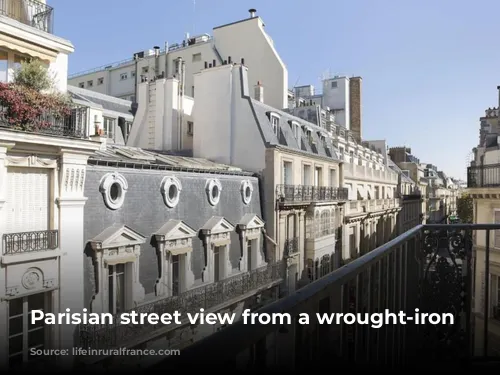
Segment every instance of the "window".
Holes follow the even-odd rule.
[[[321,167],[316,167],[315,170],[314,182],[314,186],[323,186],[323,172]]]
[[[292,167],[292,162],[284,161],[283,164],[283,183],[287,185],[291,185],[293,184]]]
[[[148,73],[149,69],[149,67],[145,66],[146,67],[142,67],[142,72],[143,74]]]
[[[254,241],[250,240],[248,241],[247,242],[247,263],[247,270],[250,271],[252,270],[252,248],[253,242]]]
[[[121,73],[120,76],[120,80],[126,80],[128,78],[128,74],[126,73]]]
[[[28,296],[14,299],[9,301],[8,306],[8,341],[9,365],[12,366],[25,362],[33,358],[34,354],[31,353],[31,349],[43,349],[47,346],[49,337],[47,327],[42,321],[32,324],[31,321],[31,314],[33,310],[41,310],[48,313],[49,299],[49,293],[39,293]]]
[[[173,255],[172,258],[171,263],[172,269],[171,274],[172,279],[171,283],[172,287],[172,296],[178,296],[180,293],[180,255]]]
[[[337,179],[336,170],[334,169],[330,169],[329,174],[329,185],[332,187],[336,187],[337,185]]]
[[[193,134],[193,126],[194,126],[192,121],[188,121],[187,124],[187,134],[193,136],[194,132]]]
[[[195,86],[192,86],[192,96],[194,99],[195,91]]]
[[[87,83],[87,87],[93,87],[93,80],[89,80]]]
[[[303,168],[303,175],[302,184],[305,186],[311,185],[311,166],[309,165],[304,165]]]
[[[375,186],[374,188],[375,192],[375,199],[380,199],[379,186]]]
[[[275,115],[271,115],[271,123],[274,135],[278,135],[279,123],[279,117],[278,117]]]
[[[332,81],[331,84],[331,88],[333,89],[338,87],[338,82],[336,81]]]
[[[201,53],[195,53],[197,54],[193,54],[192,57],[192,62],[197,62],[201,61],[202,55],[201,57]]]
[[[221,272],[222,267],[221,262],[223,258],[223,247],[221,246],[216,246],[214,249],[214,277],[212,281],[217,282],[221,280]]]
[[[6,51],[0,50],[0,82],[7,82],[8,80],[8,52]]]
[[[130,74],[132,78],[136,76],[136,72],[135,71],[131,71]]]
[[[102,77],[98,78],[97,83],[97,85],[102,85],[104,83],[104,79],[105,78]]]
[[[84,88],[85,86],[84,82],[81,82],[78,84],[79,88]]]
[[[21,56],[16,54],[14,57],[14,70],[16,70],[20,68],[22,62],[26,61],[26,57]]]
[[[109,303],[108,312],[113,314],[117,314],[122,313],[125,309],[125,264],[116,264],[118,265],[108,266],[108,281],[109,285],[108,292],[109,294],[108,299]]]
[[[103,119],[103,124],[104,134],[108,137],[106,138],[114,139],[114,133],[115,123],[115,119],[111,118],[105,117]]]

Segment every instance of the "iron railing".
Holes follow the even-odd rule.
[[[487,164],[489,165],[469,166],[467,172],[467,187],[470,188],[500,187],[500,164]]]
[[[290,256],[298,253],[299,251],[299,238],[297,237],[293,238],[292,238],[285,240],[285,245],[284,250],[285,256]]]
[[[206,369],[226,367],[229,371],[244,368],[248,371],[265,368],[291,371],[344,365],[351,369],[427,368],[436,364],[447,370],[459,369],[478,355],[486,356],[490,353],[489,304],[489,255],[490,231],[500,229],[500,225],[437,225],[418,225],[378,248],[304,287],[297,292],[257,310],[257,314],[289,314],[291,323],[277,319],[268,324],[245,324],[239,322],[184,349],[181,356],[169,357],[154,369],[181,368],[186,371],[195,364],[202,363]],[[472,244],[472,231],[486,231],[486,258],[476,263]],[[341,315],[331,324],[318,324],[317,314],[360,314],[358,324],[343,324]],[[482,285],[482,297],[473,302],[473,281]],[[386,312],[399,314],[400,310],[407,315],[406,324],[401,324],[404,320]],[[484,274],[476,279],[474,271],[479,266],[485,267]],[[308,313],[311,320],[298,322],[299,314]],[[382,314],[387,315],[374,315],[366,321],[366,314]],[[437,323],[439,319],[446,320],[447,324]],[[417,311],[420,323],[416,324]],[[484,309],[475,309],[480,304]]]
[[[127,312],[135,311],[139,314],[156,314],[161,315],[167,313],[173,314],[177,310],[184,319],[187,313],[199,313],[201,308],[206,310],[215,308],[232,300],[236,300],[254,292],[279,284],[282,280],[284,271],[282,262],[268,264],[263,267],[222,280],[218,282],[184,292],[179,295],[165,298],[136,307]],[[168,328],[161,324],[154,325],[147,323],[138,325],[120,324],[120,313],[113,317],[113,324],[105,325],[80,325],[80,347],[92,349],[109,349],[126,346],[144,337],[146,341],[167,332]]]
[[[300,185],[277,185],[276,192],[278,201],[287,203],[300,202],[332,201],[344,201],[348,200],[348,189],[339,187],[312,186]]]
[[[48,33],[53,33],[54,16],[54,12],[53,8],[41,2],[33,0],[0,0],[0,15],[6,16],[27,25]]]
[[[5,129],[28,132],[53,136],[76,138],[86,138],[88,135],[87,122],[88,124],[88,107],[80,106],[75,106],[71,109],[71,113],[67,116],[55,116],[49,112],[45,113],[38,117],[31,123],[21,125],[12,125],[8,108],[4,106],[0,106],[0,130]]]
[[[59,235],[58,230],[47,230],[45,231],[35,231],[29,232],[9,233],[3,235],[3,255],[14,254],[18,254],[57,249],[59,245]]]

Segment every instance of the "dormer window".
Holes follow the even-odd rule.
[[[279,123],[280,118],[278,114],[274,113],[270,113],[270,120],[274,135],[278,135]]]
[[[290,126],[293,134],[295,138],[295,139],[299,139],[299,132],[300,126],[298,122],[296,121],[290,121]]]

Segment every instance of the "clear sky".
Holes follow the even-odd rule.
[[[465,178],[466,162],[472,148],[478,144],[479,118],[487,107],[497,106],[498,97],[500,49],[498,45],[500,0],[407,0],[403,1],[391,0],[196,0],[196,4],[191,0],[89,0],[83,1],[47,0],[55,9],[55,34],[73,41],[76,51],[71,55],[69,69],[72,73],[132,57],[134,52],[182,40],[186,31],[191,34],[212,33],[212,27],[248,17],[248,8],[256,8],[288,69],[290,86],[312,84],[320,88],[319,76],[328,71],[332,74],[358,75],[363,77],[363,138],[369,140],[386,139],[390,146],[410,146],[414,155],[424,162],[436,165],[450,176]]]

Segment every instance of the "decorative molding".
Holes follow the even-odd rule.
[[[222,191],[222,186],[219,180],[217,179],[208,179],[205,188],[208,200],[211,205],[214,206],[218,204],[220,200],[220,196]]]
[[[13,286],[11,287],[7,287],[6,290],[6,295],[9,296],[16,296],[20,294],[20,287],[18,286]]]
[[[160,190],[163,197],[164,203],[170,208],[176,207],[179,202],[182,189],[182,185],[180,181],[177,177],[173,176],[167,176],[162,179],[161,184]]]
[[[5,165],[15,167],[28,167],[45,168],[56,169],[58,163],[57,159],[40,158],[36,155],[24,156],[12,156],[10,155],[5,157]]]
[[[128,183],[124,176],[116,172],[106,174],[101,180],[99,189],[103,197],[105,205],[110,209],[115,210],[119,209],[123,205],[128,188]],[[112,197],[112,189],[113,185],[117,185],[116,197]]]
[[[243,181],[242,181],[240,190],[243,202],[246,205],[250,204],[251,200],[252,200],[253,190],[253,185],[250,180],[245,180]]]

